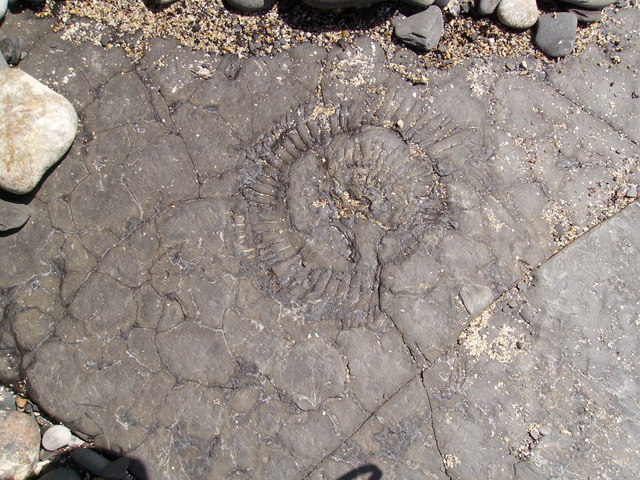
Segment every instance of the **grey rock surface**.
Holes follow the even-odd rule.
[[[562,57],[568,55],[573,49],[576,37],[578,17],[570,12],[559,12],[554,14],[546,14],[542,15],[538,18],[536,34],[534,40],[535,44],[546,54],[552,57]]]
[[[526,29],[532,27],[537,21],[539,14],[537,7],[537,2],[534,0],[501,0],[496,10],[499,21],[506,26],[516,29]]]
[[[437,45],[444,32],[444,22],[442,12],[440,8],[436,6],[430,6],[424,11],[406,18],[398,18],[393,20],[394,32],[395,36],[402,41],[407,44],[424,51],[433,50]]]
[[[0,231],[4,231],[19,228],[27,222],[30,216],[30,209],[28,205],[21,203],[7,201],[1,198],[0,199]]]
[[[503,300],[476,319],[462,336],[461,348],[442,358],[422,379],[431,397],[440,448],[458,459],[446,472],[456,479],[488,474],[493,478],[512,478],[514,466],[519,478],[575,477],[586,474],[603,477],[614,471],[622,478],[633,477],[634,443],[640,432],[634,420],[639,386],[637,364],[638,337],[634,334],[640,315],[638,298],[630,294],[640,287],[637,258],[640,242],[635,230],[640,218],[640,204],[635,202],[620,213],[597,227],[532,272],[532,285],[525,294],[518,294],[520,303],[533,313],[524,318],[522,310],[501,308],[507,300]],[[443,390],[451,393],[442,397]]]
[[[26,379],[29,395],[51,416],[131,461],[130,472],[153,479],[262,478],[335,478],[371,462],[388,478],[536,478],[553,468],[568,478],[574,468],[612,476],[638,466],[631,454],[637,439],[621,385],[633,376],[630,349],[632,321],[618,325],[627,294],[637,303],[633,261],[637,241],[614,234],[616,250],[629,272],[596,285],[588,283],[599,249],[564,270],[586,276],[570,278],[557,266],[544,276],[546,262],[560,262],[565,245],[633,201],[625,196],[637,169],[640,153],[632,124],[604,110],[605,101],[618,102],[614,89],[597,98],[567,80],[569,73],[591,68],[606,82],[620,82],[629,96],[637,74],[633,15],[609,27],[622,38],[619,65],[600,50],[547,67],[506,72],[502,62],[475,60],[444,72],[428,71],[428,85],[412,85],[388,68],[381,46],[367,38],[327,50],[304,44],[273,58],[240,59],[191,52],[168,40],[154,39],[141,63],[132,65],[120,49],[67,42],[12,15],[3,29],[26,32],[24,70],[72,100],[83,121],[79,136],[64,161],[47,177],[31,203],[33,220],[14,235],[0,236],[0,378],[9,384]],[[580,324],[581,312],[566,303],[567,318],[542,316],[538,308],[558,291],[566,301],[599,312],[605,341],[597,351],[594,319]],[[572,259],[584,252],[583,237],[566,248]],[[604,372],[612,372],[613,395],[602,394]],[[583,300],[570,292],[611,292]],[[586,352],[580,357],[562,346],[568,341]],[[609,342],[625,361],[613,366]],[[585,455],[590,430],[598,443]],[[529,276],[540,265],[538,283]],[[615,434],[604,439],[605,426]]]
[[[75,137],[77,126],[77,115],[71,104],[61,96],[51,90],[23,71],[16,69],[2,69],[0,73],[0,116],[3,120],[3,129],[0,135],[0,188],[13,193],[23,194],[31,191],[37,184],[47,169],[57,162],[69,148]]]

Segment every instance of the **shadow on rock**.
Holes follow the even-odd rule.
[[[59,462],[53,463],[42,471],[39,476],[32,476],[27,480],[80,480],[87,473],[94,477],[113,480],[128,478],[129,474],[134,476],[137,480],[150,480],[149,474],[142,461],[118,455],[112,452],[94,450],[89,448],[76,448],[61,458]]]
[[[360,478],[365,478],[364,475],[369,475],[365,480],[378,480],[382,479],[382,471],[376,466],[372,464],[367,464],[350,471],[338,478],[337,480],[354,480]]]
[[[297,0],[280,0],[278,10],[281,20],[294,29],[318,33],[348,30],[368,30],[378,27],[395,14],[400,6],[388,1],[372,5],[371,7],[328,10],[314,9]]]

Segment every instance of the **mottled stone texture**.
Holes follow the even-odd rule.
[[[386,478],[521,478],[540,464],[572,466],[561,452],[571,450],[562,428],[577,432],[586,415],[618,415],[628,404],[606,406],[594,387],[580,387],[577,372],[592,375],[588,362],[569,356],[563,370],[534,349],[559,355],[566,333],[556,321],[530,327],[536,333],[522,338],[521,364],[504,363],[501,350],[478,363],[472,341],[472,319],[570,240],[630,201],[615,194],[626,185],[640,152],[625,121],[605,117],[598,103],[580,106],[582,89],[565,95],[534,76],[503,72],[499,63],[469,63],[446,72],[430,72],[429,86],[411,86],[388,68],[380,47],[367,38],[327,51],[306,44],[273,58],[241,59],[193,53],[167,40],[155,40],[139,65],[131,65],[119,49],[77,46],[48,33],[32,40],[22,67],[72,100],[82,119],[83,130],[66,159],[49,175],[31,202],[32,218],[18,233],[0,238],[0,376],[7,384],[26,377],[29,393],[53,417],[96,438],[96,444],[141,462],[149,479],[336,478],[363,463],[375,463]],[[526,397],[530,391],[562,394],[562,418],[550,416],[551,403],[532,403],[538,410],[524,418],[511,400]],[[534,422],[549,424],[555,447],[537,463],[530,431]],[[600,446],[584,465],[618,465]],[[559,70],[550,79],[555,85],[565,79]],[[600,374],[582,385],[598,385]]]

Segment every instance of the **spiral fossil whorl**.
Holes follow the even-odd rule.
[[[413,230],[422,228],[438,219],[442,210],[442,200],[435,190],[436,182],[429,159],[411,146],[389,115],[372,114],[360,105],[353,105],[328,113],[312,114],[285,128],[276,140],[269,139],[255,147],[241,192],[245,205],[234,217],[243,256],[251,266],[258,265],[257,285],[274,297],[299,310],[309,320],[340,319],[346,329],[373,321],[378,314],[380,271],[379,249],[383,238],[396,235],[411,235]]]

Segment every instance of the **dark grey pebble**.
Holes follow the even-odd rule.
[[[98,475],[112,462],[100,454],[92,450],[83,448],[72,450],[71,457],[74,462],[87,470],[94,475]]]
[[[540,426],[538,430],[541,435],[546,436],[550,435],[552,432],[552,428],[546,425],[542,425],[544,426]]]
[[[573,49],[576,37],[577,29],[577,17],[573,13],[567,12],[561,12],[552,14],[544,14],[539,17],[537,24],[537,29],[534,41],[537,46],[546,54],[552,57],[562,57],[568,55]]]
[[[101,471],[99,476],[106,480],[120,480],[124,478],[127,474],[127,470],[129,466],[130,460],[124,457],[122,457],[110,463]]]
[[[398,18],[393,20],[394,33],[401,41],[418,49],[427,51],[432,50],[436,47],[442,36],[444,31],[444,22],[442,12],[437,6],[430,6],[427,10],[405,18]]]
[[[40,477],[39,476],[39,480],[80,480],[80,478],[76,472],[70,469],[64,468],[62,469],[57,469],[49,472]]]

